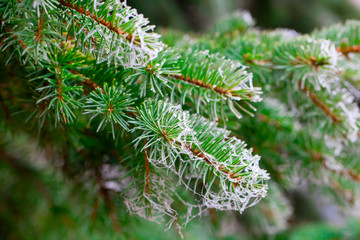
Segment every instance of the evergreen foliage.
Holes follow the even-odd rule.
[[[170,31],[161,40],[148,20],[124,2],[117,0],[0,0],[0,33],[1,66],[14,72],[11,81],[1,80],[6,89],[0,91],[1,116],[0,151],[5,163],[18,158],[15,151],[7,147],[13,138],[23,135],[47,151],[56,166],[60,165],[64,176],[86,189],[86,182],[97,185],[108,211],[114,230],[119,228],[116,206],[125,205],[129,212],[157,222],[166,222],[180,229],[195,217],[217,210],[234,210],[247,213],[245,218],[262,225],[261,232],[275,233],[286,228],[287,221],[293,211],[285,193],[298,188],[300,183],[311,189],[321,189],[345,209],[356,209],[360,204],[359,124],[360,114],[356,96],[359,86],[360,23],[354,20],[315,31],[308,35],[301,35],[291,30],[281,29],[263,31],[255,28],[253,19],[247,11],[239,11],[225,17],[206,33],[186,35]],[[260,231],[254,225],[249,231]],[[120,199],[121,204],[114,204],[114,199]],[[258,203],[260,207],[247,209]],[[334,236],[342,235],[334,231]]]

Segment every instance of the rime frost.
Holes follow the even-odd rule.
[[[94,24],[94,15],[88,15],[82,14],[82,19],[81,23],[73,16],[67,24],[68,28],[79,25],[77,35],[85,34],[84,39],[88,41],[92,47],[88,47],[88,43],[84,47],[95,54],[99,62],[107,62],[122,66],[126,68],[134,67],[145,66],[147,62],[157,57],[158,53],[163,49],[163,43],[159,42],[160,35],[153,32],[155,26],[149,25],[149,21],[142,14],[138,14],[136,9],[130,7],[124,2],[117,0],[110,2],[95,1],[89,7],[97,17],[99,24]],[[106,22],[106,20],[114,17],[114,23]],[[90,40],[98,41],[95,45]],[[81,4],[81,0],[74,2]]]
[[[219,128],[213,123],[202,117],[183,112],[179,105],[173,105],[165,101],[155,102],[149,99],[139,110],[139,117],[133,122],[136,126],[134,130],[142,130],[143,134],[136,139],[136,147],[144,138],[148,141],[143,148],[149,152],[148,160],[156,168],[165,170],[170,174],[177,175],[180,183],[196,196],[200,197],[198,205],[190,205],[194,208],[213,208],[221,210],[237,210],[241,212],[257,203],[266,195],[267,187],[268,173],[259,167],[260,156],[252,156],[252,150],[248,150],[245,143],[235,138],[229,138],[229,131]],[[205,180],[209,171],[214,173],[210,180]],[[220,182],[214,185],[215,178]],[[198,185],[201,178],[202,184]],[[129,208],[137,208],[133,206]]]

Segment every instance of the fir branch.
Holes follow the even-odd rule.
[[[144,160],[145,168],[145,194],[149,194],[150,184],[150,168],[149,161],[148,150],[146,149],[144,149],[145,156]],[[146,146],[146,141],[144,138],[144,140]]]
[[[327,105],[318,98],[316,94],[307,87],[305,85],[302,89],[301,84],[301,83],[299,80],[299,87],[303,93],[304,93],[312,100],[314,104],[322,110],[327,116],[331,118],[334,123],[341,123],[342,121],[340,117],[339,117],[332,111],[330,109]]]
[[[181,74],[172,77],[199,87],[205,89],[209,89],[214,91],[218,94],[224,95],[233,100],[240,100],[259,101],[259,92],[252,85],[252,75],[246,72],[245,67],[237,62],[221,57],[217,54],[211,54],[207,51],[183,51],[179,62],[179,66],[181,70]]]
[[[198,148],[194,147],[194,145],[191,145],[187,143],[183,143],[177,140],[172,139],[168,137],[168,135],[164,130],[161,136],[166,142],[173,142],[178,148],[182,148],[183,147],[192,154],[199,159],[200,159],[209,166],[215,171],[219,170],[222,173],[226,175],[231,179],[233,179],[234,188],[235,187],[240,183],[242,178],[239,174],[235,174],[230,170],[228,169],[218,162],[213,160]],[[145,149],[146,158],[147,159],[148,159],[147,150]]]
[[[160,52],[157,58],[149,61],[147,65],[141,68],[134,69],[135,71],[127,77],[126,81],[130,84],[136,84],[140,85],[140,96],[146,96],[149,87],[152,92],[159,93],[162,97],[164,94],[164,85],[166,88],[170,88],[169,83],[169,76],[178,75],[180,71],[179,67],[175,66],[178,64],[179,58],[176,52],[172,49],[167,48]]]
[[[79,20],[77,19],[75,19],[75,25],[76,23],[77,27],[82,28],[84,33],[87,35],[91,34],[90,33],[89,30],[87,30],[84,26],[83,28]],[[94,48],[97,49],[97,45],[99,44],[97,40],[97,39],[92,36],[91,35],[91,39],[94,45]],[[71,13],[67,13],[70,15],[71,17]]]
[[[189,172],[186,178],[193,179],[197,183],[202,179],[205,194],[202,197],[208,206],[220,209],[235,209],[242,211],[249,205],[252,198],[256,202],[266,194],[266,181],[268,177],[267,173],[258,167],[259,157],[251,155],[251,150],[246,150],[244,142],[233,137],[229,138],[229,132],[223,129],[217,128],[215,124],[205,119],[195,115],[191,116],[181,110],[180,106],[175,106],[163,101],[148,100],[137,109],[138,115],[132,122],[135,126],[132,130],[133,132],[139,130],[143,133],[134,141],[136,147],[142,139],[146,139],[146,143],[142,149],[147,149],[149,152],[148,160],[154,166],[160,168],[169,168],[183,180],[185,172]],[[198,184],[192,187],[187,183],[183,182],[186,186],[194,192]],[[219,180],[220,189],[214,186],[215,179]]]
[[[213,171],[217,171],[218,170],[229,178],[233,180],[234,181],[232,181],[235,188],[236,188],[238,184],[242,184],[242,179],[241,174],[236,174],[231,171],[233,170],[230,170],[223,166],[223,165],[216,161],[212,160],[208,157],[202,152],[197,148],[195,150],[194,146],[191,146],[187,144],[184,144],[184,147],[189,151],[195,156],[200,159],[213,169]],[[179,147],[181,147],[181,143],[178,142]],[[170,141],[173,141],[171,138]]]
[[[317,38],[324,38],[329,40],[333,42],[336,46],[336,50],[341,53],[347,58],[350,53],[360,53],[360,21],[354,20],[349,20],[344,24],[337,24],[314,31],[311,35]]]
[[[200,113],[202,103],[210,108],[207,110],[211,118],[218,119],[218,113],[217,104],[219,104],[222,110],[227,102],[230,109],[239,119],[242,116],[241,111],[252,115],[253,107],[249,102],[256,102],[261,101],[261,89],[253,86],[252,79],[252,74],[247,72],[244,66],[238,62],[227,59],[217,54],[211,54],[207,51],[203,51],[170,49],[160,54],[161,57],[131,76],[131,82],[134,82],[141,75],[145,77],[145,84],[150,84],[152,91],[162,94],[167,91],[171,99],[175,99],[179,101],[183,104],[188,104],[193,105],[197,113]],[[170,58],[161,58],[168,56]],[[142,89],[146,89],[143,85]],[[185,102],[188,100],[192,102]]]
[[[92,13],[88,10],[86,10],[82,7],[75,4],[73,4],[68,0],[59,0],[59,3],[65,7],[67,7],[85,16],[90,18],[109,29],[109,30],[114,32],[125,37],[125,39],[129,41],[130,42],[132,42],[134,37],[130,34],[125,32],[124,30],[113,25],[113,23],[107,21],[103,18],[102,17],[98,17],[93,13]],[[140,44],[138,37],[137,39],[133,40],[135,44]]]
[[[281,69],[286,69],[290,66],[294,65],[314,67],[317,72],[320,67],[331,69],[335,67],[337,63],[337,53],[334,45],[330,41],[326,40],[315,40],[308,37],[303,37],[301,38],[296,38],[289,41],[283,43],[276,47],[273,58],[273,62]],[[294,68],[293,71],[295,71],[298,69]]]
[[[39,41],[42,42],[43,40],[42,29],[43,31],[44,17],[45,19],[44,14],[44,12],[42,12],[40,17],[39,20],[39,24],[37,32],[36,30],[35,43],[38,43]]]
[[[322,166],[326,169],[339,175],[346,178],[351,178],[353,181],[360,182],[360,174],[356,173],[353,169],[348,169],[342,166],[340,168],[338,167],[336,168],[332,167],[327,158],[321,153],[317,153],[312,153],[313,160],[316,161],[320,161]]]
[[[68,70],[75,75],[79,76],[82,80],[83,84],[89,88],[94,91],[98,88],[100,88],[103,93],[104,93],[104,88],[99,85],[90,78],[85,76],[86,75],[82,74],[79,72],[75,70],[71,69]],[[87,95],[89,94],[88,92]]]
[[[162,50],[163,44],[157,40],[161,36],[153,32],[154,26],[147,24],[150,22],[135,10],[127,6],[125,2],[119,2],[112,0],[101,3],[89,0],[83,1],[77,0],[73,1],[65,0],[59,0],[60,6],[63,7],[67,17],[66,22],[68,35],[81,40],[76,42],[77,47],[79,46],[82,52],[94,55],[98,62],[107,62],[117,65],[121,64],[124,68],[145,66],[148,62],[157,57],[158,53]],[[91,44],[89,45],[88,39],[91,39]],[[67,11],[71,11],[70,15]]]
[[[130,118],[124,113],[132,111],[132,105],[134,101],[130,96],[130,94],[126,93],[126,89],[122,86],[114,86],[109,87],[107,83],[105,83],[103,88],[97,88],[96,91],[92,91],[86,101],[85,110],[85,114],[91,114],[90,123],[95,117],[99,116],[101,120],[98,127],[97,131],[104,128],[108,123],[111,125],[111,129],[114,140],[115,138],[115,128],[114,124],[119,124],[123,129],[128,130],[129,123],[126,120],[126,118]]]
[[[328,65],[328,62],[324,59],[322,59],[320,60],[313,56],[309,56],[308,58],[303,58],[299,56],[296,56],[296,60],[294,59],[291,60],[291,64],[298,65],[306,64],[314,67],[316,72],[320,71],[319,70],[319,67]]]
[[[67,69],[66,63],[70,62],[70,58],[76,62],[72,65],[76,66],[81,63],[75,61],[78,59],[75,52],[71,51],[66,52],[48,54],[50,59],[43,61],[42,59],[40,63],[42,67],[37,67],[38,76],[33,78],[32,81],[39,81],[41,82],[37,89],[37,92],[42,92],[41,97],[37,102],[41,106],[46,107],[44,112],[40,115],[42,116],[49,110],[53,109],[55,114],[55,124],[60,121],[66,123],[72,122],[74,120],[75,116],[74,110],[82,107],[82,103],[79,98],[82,94],[82,87],[76,85],[76,81],[72,73],[70,73]]]
[[[360,53],[360,45],[353,45],[351,46],[341,46],[336,48],[337,52],[339,52],[343,54],[348,60],[349,58],[349,56],[347,56],[351,53]]]
[[[184,81],[202,88],[209,89],[213,90],[218,93],[227,96],[232,96],[232,94],[231,90],[228,90],[224,88],[216,87],[218,86],[213,86],[209,83],[205,84],[204,82],[200,80],[192,79],[189,77],[185,77],[184,75],[180,74],[181,75],[176,75],[170,76],[176,79]],[[251,93],[247,93],[250,98],[252,97]]]
[[[14,44],[17,49],[19,45],[25,49],[19,52],[20,56],[24,56],[23,63],[29,62],[31,64],[48,58],[47,54],[55,47],[58,47],[58,43],[62,41],[62,36],[58,31],[62,26],[62,21],[57,21],[54,27],[54,21],[59,20],[52,14],[52,10],[43,7],[53,0],[48,1],[41,1],[41,3],[33,4],[29,3],[19,4],[22,6],[11,1],[14,5],[9,8],[5,8],[5,15],[8,15],[8,19],[2,27],[11,37],[6,38],[7,44],[4,48],[6,48]],[[40,5],[45,5],[41,7]]]
[[[28,47],[26,43],[24,43],[24,41],[20,39],[18,39],[18,36],[14,34],[12,35],[15,40],[17,40],[18,44],[24,49],[27,49]]]

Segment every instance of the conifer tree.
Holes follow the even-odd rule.
[[[0,42],[2,75],[13,75],[2,79],[3,89],[0,93],[1,113],[1,137],[0,154],[6,163],[17,168],[18,153],[10,147],[21,134],[44,150],[55,169],[60,169],[69,181],[85,186],[87,182],[93,182],[107,209],[114,229],[122,229],[115,212],[121,211],[180,228],[184,227],[192,218],[217,210],[245,212],[255,233],[261,222],[260,232],[274,233],[286,227],[286,223],[293,209],[285,194],[303,184],[310,189],[321,189],[342,207],[353,210],[359,207],[360,162],[358,93],[359,85],[360,22],[352,20],[302,35],[288,29],[262,30],[254,27],[254,21],[247,11],[238,11],[224,18],[204,34],[186,34],[173,30],[158,34],[148,20],[124,2],[116,0],[0,0]],[[128,210],[116,209],[115,197],[121,200]]]

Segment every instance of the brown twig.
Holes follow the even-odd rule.
[[[242,177],[237,174],[235,174],[230,170],[227,169],[219,163],[215,161],[211,161],[205,154],[198,149],[196,149],[188,144],[184,144],[183,146],[188,150],[192,152],[195,156],[200,158],[209,165],[220,170],[222,172],[229,175],[229,177],[236,180],[238,182],[234,182],[234,187],[235,187],[239,184]],[[166,141],[168,142],[172,142],[179,146],[183,145],[179,141],[169,138],[167,133],[163,130],[161,134],[162,138]],[[130,114],[135,118],[139,115],[132,113]],[[147,152],[145,152],[145,153],[147,157]]]
[[[25,49],[27,49],[27,45],[21,40],[18,40],[18,36],[14,34],[13,35],[14,39],[18,41],[19,45],[20,45]]]
[[[61,102],[65,101],[63,99],[62,93],[63,95],[63,88],[61,75],[61,71],[60,67],[58,67],[56,72],[57,74],[56,73],[58,80],[57,85],[58,93],[57,98],[58,98],[60,102]],[[65,114],[62,107],[60,107],[61,113],[62,111],[62,116],[65,124],[67,123],[66,119]]]
[[[302,89],[300,80],[298,83],[300,88],[302,92],[308,95],[315,105],[319,107],[325,114],[331,118],[334,123],[339,123],[342,121],[340,117],[338,117],[335,113],[331,111],[329,107],[317,97],[315,93],[311,91],[308,87],[304,86]]]
[[[70,69],[69,71],[74,74],[80,76],[83,80],[84,85],[88,87],[92,90],[97,90],[95,89],[100,88],[104,93],[104,89],[99,85],[91,79],[88,77],[87,77],[79,72],[73,69]]]
[[[228,90],[218,87],[214,87],[210,84],[209,83],[207,84],[200,80],[194,79],[189,78],[191,77],[186,77],[183,75],[173,75],[172,77],[179,80],[185,81],[194,85],[196,85],[203,88],[210,89],[214,90],[214,91],[224,95],[229,95],[231,96],[232,94],[230,90]]]
[[[320,161],[323,167],[328,170],[336,173],[343,177],[349,177],[353,180],[359,182],[360,182],[360,174],[357,173],[351,169],[342,168],[339,170],[334,169],[330,167],[329,167],[328,163],[326,159],[322,154],[323,153],[312,153],[312,156],[313,160],[318,161]]]
[[[82,7],[77,6],[76,4],[72,4],[70,1],[66,0],[59,0],[59,3],[64,6],[70,8],[83,15],[92,19],[98,23],[104,26],[113,32],[114,32],[125,37],[125,39],[129,41],[130,42],[134,40],[132,39],[136,39],[134,41],[135,45],[140,43],[139,39],[133,38],[135,37],[131,34],[127,33],[122,29],[115,26],[111,23],[105,20],[104,18],[98,17],[93,13],[87,10],[87,11]]]
[[[41,33],[41,32],[43,28],[44,18],[44,14],[42,13],[43,16],[41,18],[40,16],[38,31],[37,29],[35,40],[36,44],[37,43],[40,41],[41,42],[43,41],[43,37]]]
[[[318,61],[315,56],[310,56],[309,59],[303,58],[297,55],[296,60],[292,60],[291,62],[296,65],[297,64],[300,62],[301,63],[306,63],[304,64],[312,65],[315,69],[315,71],[318,71],[320,66],[322,66],[328,64],[326,61]]]
[[[210,159],[205,156],[205,154],[198,149],[194,149],[193,146],[187,145],[189,144],[185,144],[185,148],[189,150],[196,156],[200,158],[209,165],[216,169],[217,168],[222,172],[226,174],[232,179],[236,180],[238,182],[234,182],[234,187],[236,187],[242,178],[243,177],[238,176],[238,174],[234,174],[232,171],[227,169],[216,161],[210,161]]]
[[[352,46],[341,46],[336,48],[337,52],[341,53],[348,59],[349,59],[348,55],[351,53],[360,53],[360,45],[354,45]]]
[[[91,39],[93,43],[95,46],[96,47],[98,43],[98,41],[92,36],[91,35]],[[79,20],[74,18],[75,22],[76,25],[81,28],[81,23],[80,25]],[[87,34],[89,34],[89,32],[86,28],[82,28],[83,31]],[[73,14],[69,13],[67,14],[71,16]]]
[[[149,194],[150,184],[150,168],[148,158],[149,160],[148,154],[148,150],[146,149],[144,150],[145,154],[145,160],[144,158],[145,166],[145,193],[148,194]],[[146,145],[146,141],[145,139],[145,143]]]
[[[234,186],[235,188],[242,178],[242,177],[237,174],[235,174],[230,170],[227,169],[219,163],[215,161],[211,161],[205,154],[198,149],[196,147],[196,149],[188,144],[184,144],[184,146],[187,150],[191,151],[194,155],[195,156],[200,158],[201,159],[209,165],[216,169],[216,168],[220,170],[222,172],[228,175],[229,175],[229,177],[237,181],[238,182],[234,182]],[[165,141],[172,142],[173,142],[177,145],[182,145],[181,143],[173,139],[168,138],[168,137],[165,131],[163,131],[162,136],[163,137]]]

